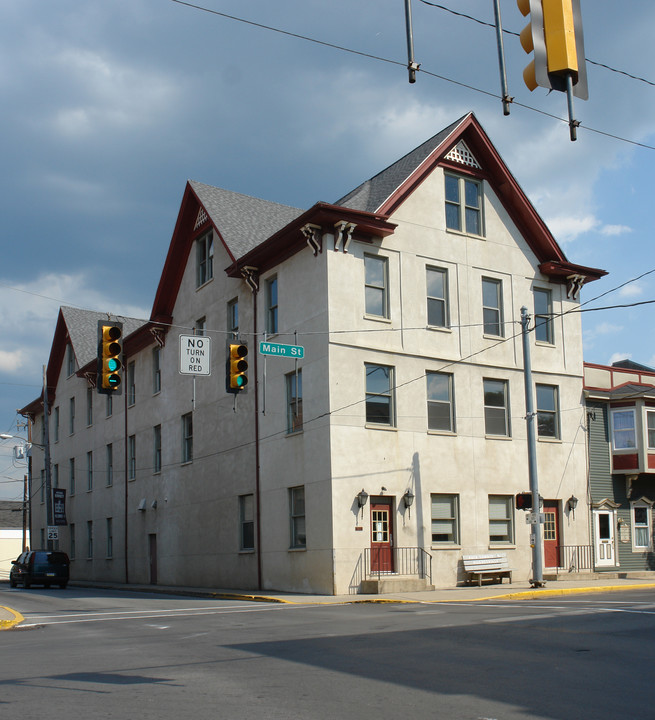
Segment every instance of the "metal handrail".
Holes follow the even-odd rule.
[[[432,555],[420,547],[404,547],[382,548],[365,548],[365,571],[367,577],[377,577],[379,580],[381,576],[398,575],[417,576],[422,579],[427,579],[432,583]],[[391,552],[389,558],[389,569],[382,569],[381,555]],[[372,566],[374,559],[377,569],[373,571]]]

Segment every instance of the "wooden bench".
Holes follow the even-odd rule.
[[[476,577],[479,585],[481,587],[483,577],[490,577],[494,578],[496,582],[502,583],[502,577],[507,576],[511,585],[512,579],[512,571],[509,567],[507,557],[505,553],[499,553],[495,554],[471,555],[463,556],[463,564],[466,575],[466,579],[470,585]]]

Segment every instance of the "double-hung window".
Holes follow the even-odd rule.
[[[617,450],[630,449],[636,448],[636,426],[635,409],[620,409],[612,410],[611,414],[612,428],[612,437],[613,449]]]
[[[436,372],[426,372],[427,386],[427,400],[428,430],[450,432],[455,432],[453,388],[453,376],[449,374]]]
[[[197,287],[199,287],[213,278],[213,257],[214,253],[213,238],[213,232],[210,231],[196,241],[197,273]]]
[[[509,409],[508,382],[505,380],[483,379],[484,397],[485,435],[510,436]]]
[[[366,376],[366,423],[395,427],[395,414],[393,393],[394,389],[393,379],[394,372],[392,367],[373,364],[365,364]]]
[[[86,405],[87,415],[87,426],[92,426],[93,422],[93,398],[94,392],[93,388],[87,388],[87,401]]]
[[[70,495],[74,495],[76,491],[75,465],[75,459],[70,457],[69,462],[69,491]]]
[[[652,509],[651,505],[641,501],[631,503],[631,508],[633,532],[633,549],[643,551],[650,549],[651,545],[651,527]]]
[[[449,317],[448,294],[448,277],[447,270],[442,268],[428,267],[426,271],[427,277],[426,285],[427,287],[427,315],[428,325],[432,327],[449,327],[450,323]]]
[[[128,479],[133,481],[136,477],[136,435],[132,435],[128,437]]]
[[[287,411],[287,433],[301,432],[303,425],[302,377],[302,371],[298,370],[297,372],[289,373],[286,377]]]
[[[153,427],[153,473],[160,473],[162,469],[162,429],[160,424]]]
[[[514,527],[513,506],[512,502],[513,496],[497,495],[489,495],[489,541],[493,544],[513,544],[514,540]]]
[[[255,546],[254,543],[254,495],[251,494],[239,496],[239,517],[240,529],[239,548],[243,551],[253,550]]]
[[[182,462],[184,463],[191,462],[193,458],[193,426],[192,413],[189,413],[182,416]]]
[[[239,311],[238,298],[235,298],[228,303],[227,308],[227,330],[235,335],[238,333],[239,327]]]
[[[153,373],[152,377],[153,381],[153,394],[158,394],[161,390],[161,348],[158,346],[153,348],[152,357],[152,369]]]
[[[431,494],[431,532],[433,544],[459,544],[459,496],[452,494]]]
[[[274,334],[278,332],[278,284],[277,277],[275,276],[266,281],[266,331],[271,334]]]
[[[549,289],[534,288],[533,292],[534,300],[535,332],[535,338],[537,342],[552,344],[554,342],[552,318],[553,314],[552,303],[552,293]]]
[[[489,278],[482,278],[483,331],[485,335],[490,335],[498,337],[504,337],[502,294],[502,284],[501,280]]]
[[[445,173],[445,201],[446,223],[447,229],[480,236],[484,235],[482,207],[482,185],[479,181],[451,174]]]
[[[111,443],[106,445],[106,486],[113,486],[113,446]]]
[[[389,318],[388,285],[388,258],[372,255],[364,255],[365,275],[365,312],[367,315],[385,318]]]
[[[87,461],[87,491],[93,491],[93,481],[94,477],[93,468],[93,451],[88,451],[86,455]]]
[[[128,406],[133,406],[136,401],[136,388],[135,381],[136,383],[135,362],[133,361],[128,363],[127,370],[127,391],[128,395],[127,402]]]
[[[559,405],[559,394],[557,386],[537,384],[536,389],[537,417],[537,432],[539,437],[559,439],[561,437],[560,432]]]
[[[289,488],[290,518],[290,532],[291,548],[306,548],[305,504],[305,490],[303,486]]]
[[[109,517],[106,520],[106,558],[113,558],[113,518]]]
[[[649,449],[655,449],[655,411],[647,411],[646,415],[647,421],[647,440]]]

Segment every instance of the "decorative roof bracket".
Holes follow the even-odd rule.
[[[343,252],[347,254],[354,230],[356,229],[356,224],[341,220],[335,224],[335,232],[334,251],[336,252],[341,249],[341,245],[343,242]]]
[[[305,237],[308,245],[312,250],[315,258],[320,251],[322,254],[322,230],[321,226],[309,223],[308,223],[301,228],[301,231]]]
[[[253,293],[258,292],[259,286],[259,273],[258,268],[251,266],[243,266],[240,270],[242,276],[250,288]]]
[[[165,339],[166,335],[162,328],[158,327],[150,327],[150,331],[159,346],[163,348],[165,345]]]
[[[567,297],[574,299],[577,299],[578,294],[584,283],[586,279],[584,275],[576,274],[571,275],[567,276]]]

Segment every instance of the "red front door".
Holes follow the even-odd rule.
[[[559,565],[559,553],[558,548],[560,544],[560,523],[559,502],[555,500],[544,500],[543,509],[545,517],[545,523],[543,527],[544,557],[544,566],[550,568],[557,568]]]
[[[372,498],[371,505],[371,571],[388,573],[394,571],[393,556],[393,505],[392,498],[382,497]]]

